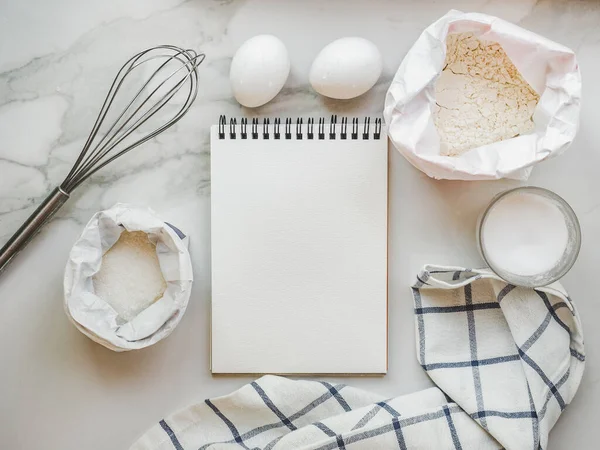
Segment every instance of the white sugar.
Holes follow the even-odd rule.
[[[124,231],[117,242],[103,255],[101,269],[93,278],[94,287],[96,295],[111,305],[122,319],[129,321],[161,297],[166,289],[166,283],[162,274],[156,252],[156,246],[148,240],[147,233],[137,231],[133,232]]]
[[[482,231],[482,239],[488,259],[491,265],[510,273],[523,276],[533,276],[547,273],[557,265],[564,254],[568,244],[569,234],[563,213],[551,200],[537,195],[525,193],[520,193],[507,196],[494,205],[487,215]]]

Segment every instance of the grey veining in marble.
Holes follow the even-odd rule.
[[[400,61],[423,28],[452,8],[496,14],[577,50],[584,83],[581,128],[575,142],[565,155],[536,167],[529,183],[552,189],[569,201],[582,222],[583,246],[579,261],[563,281],[582,314],[587,341],[588,364],[579,394],[550,434],[550,450],[596,447],[595,425],[600,416],[597,406],[600,401],[599,332],[600,307],[593,291],[600,262],[600,201],[598,104],[600,63],[600,1],[463,0],[444,2],[429,0],[310,0],[302,1],[102,0],[0,0],[0,240],[2,244],[52,188],[61,182],[85,140],[115,71],[132,54],[151,45],[171,43],[204,51],[208,56],[200,71],[201,92],[191,111],[177,126],[101,172],[82,185],[57,217],[0,278],[0,440],[3,448],[125,449],[140,433],[163,416],[190,403],[228,392],[247,382],[247,378],[211,378],[208,368],[210,280],[210,219],[209,128],[220,114],[274,116],[380,115],[387,87]],[[91,342],[69,324],[62,310],[62,275],[67,253],[83,225],[95,211],[120,201],[149,205],[190,235],[196,282],[186,316],[172,336],[149,349],[127,354],[115,354]],[[425,263],[481,265],[474,239],[475,217],[496,193],[518,183],[510,181],[474,183],[429,180],[392,150],[390,163],[389,374],[383,378],[358,378],[343,381],[390,396],[414,391],[431,384],[416,363],[411,299],[408,288],[416,271]],[[320,49],[335,38],[357,35],[373,40],[384,56],[384,74],[374,89],[359,99],[342,102],[320,98],[307,83],[310,64]],[[291,57],[292,73],[283,91],[274,101],[256,111],[243,109],[232,99],[228,79],[229,62],[237,46],[250,36],[272,32],[284,41]]]

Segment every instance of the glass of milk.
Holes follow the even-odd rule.
[[[566,201],[551,191],[537,187],[521,187],[501,193],[495,197],[480,218],[477,229],[479,249],[488,266],[499,276],[511,284],[528,287],[536,287],[545,286],[558,280],[568,272],[576,261],[581,245],[581,231],[577,217]]]

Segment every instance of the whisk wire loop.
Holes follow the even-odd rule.
[[[91,175],[121,156],[158,135],[176,123],[187,113],[197,96],[198,90],[198,80],[197,67],[206,59],[204,54],[170,45],[161,45],[140,52],[129,59],[119,70],[110,87],[89,135],[73,166],[60,186],[54,189],[0,250],[0,273],[56,213],[69,198],[70,194]],[[175,109],[175,113],[148,132],[142,132],[141,127],[172,101],[180,91],[185,97],[180,107]],[[107,120],[119,102],[115,102],[120,91],[125,91],[126,82],[136,82],[138,73],[146,77],[141,86],[133,90],[133,97],[125,104],[124,108],[115,114],[116,118],[109,124]],[[130,143],[125,141],[136,132],[140,133],[140,137]],[[147,65],[158,62],[158,67],[151,71],[145,72]],[[105,123],[107,131],[101,132]]]
[[[205,55],[172,46],[159,46],[141,52],[129,59],[118,72],[107,94],[91,132],[74,166],[61,185],[61,188],[67,192],[71,192],[91,175],[132,149],[151,139],[176,123],[187,111],[197,96],[198,78],[196,68],[205,60]],[[118,94],[129,75],[144,64],[161,59],[165,59],[149,76],[118,115],[100,139],[96,139]],[[174,98],[186,83],[185,93],[186,97],[181,106],[171,119],[134,142],[118,150],[114,150]],[[161,78],[155,87],[149,88],[159,77],[169,64],[178,64],[166,75]],[[153,54],[160,50],[165,50],[170,53]],[[174,85],[163,88],[172,79]],[[149,93],[142,95],[150,89]]]

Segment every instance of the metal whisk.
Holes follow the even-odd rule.
[[[136,147],[153,138],[179,121],[190,108],[197,95],[198,85],[197,67],[204,61],[206,55],[169,45],[161,45],[140,52],[127,61],[117,74],[110,88],[90,134],[80,154],[71,170],[59,187],[55,188],[43,202],[10,239],[0,251],[0,273],[16,254],[24,248],[37,233],[56,213],[80,184],[103,167]],[[131,84],[137,87],[126,89]],[[165,114],[157,115],[163,109]],[[122,100],[118,95],[121,91]]]

